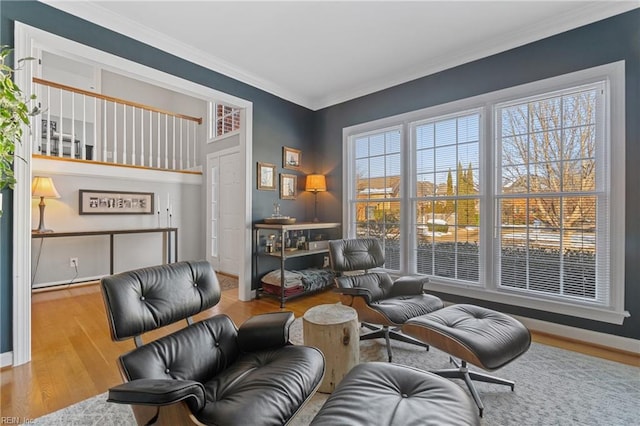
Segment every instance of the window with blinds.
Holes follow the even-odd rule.
[[[351,195],[352,227],[358,237],[376,237],[382,241],[385,254],[385,268],[391,270],[400,270],[400,225],[401,203],[401,129],[395,128],[356,137],[353,142],[354,154],[354,178],[353,191]]]
[[[620,324],[628,314],[624,309],[625,218],[624,65],[618,62],[358,125],[345,129],[345,229],[348,237],[378,237],[385,243],[386,267],[399,275],[422,274],[430,277],[431,290]]]
[[[607,304],[609,295],[607,280],[597,278],[609,276],[607,237],[609,200],[604,187],[606,164],[604,156],[604,118],[603,107],[604,83],[599,83],[501,104],[496,107],[499,175],[496,199],[498,203],[498,240],[499,284],[505,288]]]
[[[479,282],[479,219],[480,215],[479,180],[479,165],[480,112],[473,112],[445,118],[437,118],[413,126],[415,145],[415,173],[414,192],[415,230],[416,240],[414,253],[418,273],[473,282]]]

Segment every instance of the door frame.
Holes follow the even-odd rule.
[[[239,275],[239,299],[245,301],[251,299],[251,238],[252,180],[246,176],[251,176],[252,167],[253,103],[248,101],[164,72],[61,37],[16,21],[15,26],[15,58],[29,57],[34,46],[43,46],[53,52],[73,52],[77,56],[96,63],[109,70],[113,70],[127,76],[158,85],[162,85],[203,100],[216,99],[222,102],[241,108],[240,154],[244,161],[243,185],[245,194],[242,198],[244,217],[244,234],[240,244],[242,260]],[[16,161],[14,165],[17,182],[14,189],[13,218],[13,273],[12,277],[13,305],[12,321],[13,343],[11,355],[2,354],[2,362],[8,365],[20,365],[31,361],[31,193],[31,158],[32,152],[29,131],[25,131],[22,143],[16,146],[16,157],[21,157],[25,161]],[[30,96],[32,91],[31,79],[32,75],[31,67],[27,66],[15,73],[16,84],[23,89],[25,96]]]
[[[209,186],[211,183],[211,179],[206,179],[205,186],[206,195],[205,199],[206,205],[206,210],[205,215],[206,219],[206,251],[207,259],[211,258],[210,247],[210,241],[213,230],[211,227],[211,206],[212,202],[211,197],[211,191]],[[206,157],[207,173],[211,170],[210,163],[214,158],[220,159],[223,156],[235,154],[240,154],[240,146],[235,146],[231,147],[223,148],[222,149],[208,153]],[[218,198],[216,201],[219,203],[220,198],[218,190]],[[218,246],[219,250],[221,245],[219,240]],[[220,236],[219,228],[217,235]],[[239,273],[241,268],[239,268]]]

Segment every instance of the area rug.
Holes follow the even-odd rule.
[[[501,426],[516,425],[588,425],[623,426],[639,424],[640,414],[640,368],[601,359],[541,344],[533,343],[528,352],[515,361],[492,374],[517,382],[514,392],[507,386],[479,383],[477,387],[486,410],[480,424]],[[34,420],[35,425],[135,425],[135,420],[128,406],[107,403],[105,393]],[[433,348],[428,351],[412,345],[393,341],[394,363],[412,366],[427,370],[446,368],[450,367],[447,354]],[[383,340],[361,341],[360,352],[361,362],[372,361],[386,361],[386,350]],[[297,426],[308,425],[329,395],[317,393],[290,424]],[[291,329],[291,340],[295,343],[303,343],[301,319],[296,319]],[[463,381],[453,380],[465,388]]]
[[[238,278],[236,277],[220,273],[218,273],[217,276],[220,286],[222,291],[234,289],[238,289]]]

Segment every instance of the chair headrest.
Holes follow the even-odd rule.
[[[380,241],[374,238],[363,238],[361,239],[353,239],[333,240],[329,242],[329,252],[332,268],[336,271],[341,272],[345,271],[366,270],[383,266],[385,262],[384,255]]]
[[[100,281],[106,308],[112,339],[118,341],[130,338],[192,316],[219,303],[221,293],[218,280],[210,263],[205,261],[187,261],[149,267],[121,273],[105,277]]]

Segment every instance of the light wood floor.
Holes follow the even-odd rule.
[[[107,391],[109,387],[121,383],[121,378],[115,361],[119,355],[133,348],[133,342],[111,342],[101,294],[97,284],[74,288],[32,294],[32,361],[22,366],[0,369],[0,417],[17,417],[25,421],[38,417]],[[280,310],[278,301],[270,297],[248,302],[238,301],[236,290],[223,291],[221,302],[215,307],[199,315],[198,319],[221,313],[228,314],[238,325],[254,314]],[[535,341],[638,366],[640,362],[638,356],[616,352],[606,349],[534,333]],[[287,302],[286,309],[291,311],[298,317],[311,307],[320,304],[338,302],[337,294],[329,291]],[[148,337],[157,337],[157,333]]]

